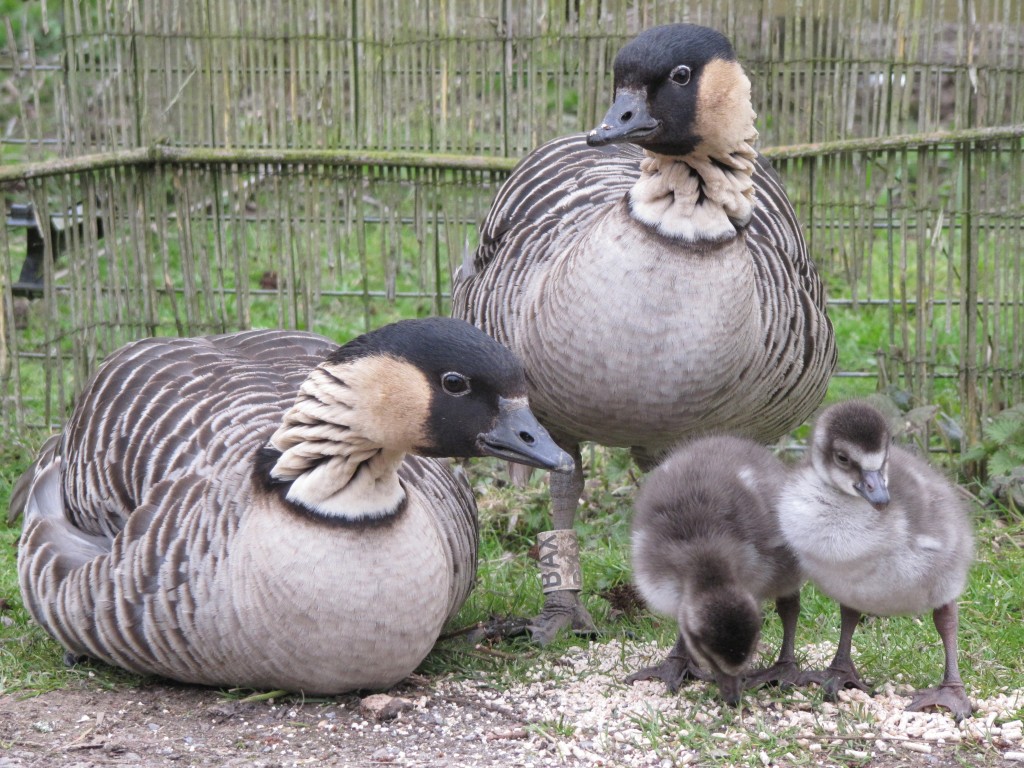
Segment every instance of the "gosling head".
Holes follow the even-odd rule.
[[[587,141],[592,146],[621,142],[631,142],[658,154],[684,157],[696,151],[707,156],[726,157],[757,137],[750,98],[750,83],[728,39],[717,31],[697,25],[680,23],[655,27],[643,32],[619,51],[614,62],[614,102],[600,125],[588,134]]]
[[[750,593],[734,585],[724,585],[695,595],[693,599],[683,601],[680,605],[678,620],[680,632],[691,654],[700,665],[713,673],[723,699],[732,706],[739,702],[742,689],[742,674],[756,651],[763,619],[759,604]]]
[[[822,413],[815,425],[811,449],[811,460],[817,474],[843,493],[864,498],[877,510],[883,510],[888,505],[890,498],[888,488],[888,463],[891,434],[884,416],[872,406],[862,402],[850,401],[831,406]]]

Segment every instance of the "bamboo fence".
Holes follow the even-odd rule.
[[[610,64],[618,47],[642,28],[673,20],[712,25],[730,36],[751,77],[762,151],[772,157],[796,206],[844,338],[837,387],[899,390],[913,404],[942,403],[974,442],[985,417],[1024,398],[1024,5],[1016,0],[676,0],[520,0],[301,0],[294,2],[199,0],[23,2],[21,15],[6,19],[0,69],[0,193],[6,206],[31,202],[42,238],[41,292],[18,285],[28,248],[24,226],[0,227],[0,426],[17,432],[61,422],[79,386],[107,352],[129,339],[155,334],[195,334],[271,325],[311,328],[340,339],[403,315],[446,313],[450,272],[475,245],[476,227],[515,160],[546,139],[595,126],[610,101]]]

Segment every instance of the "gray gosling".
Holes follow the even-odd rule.
[[[469,484],[438,457],[489,455],[557,471],[571,471],[572,459],[555,445],[528,408],[524,371],[512,353],[471,325],[448,318],[430,318],[387,325],[339,347],[326,338],[303,332],[259,331],[191,339],[149,339],[129,344],[107,359],[87,384],[62,435],[51,438],[13,493],[14,513],[25,512],[18,564],[23,601],[34,619],[67,649],[69,660],[89,657],[131,670],[198,684],[332,694],[394,685],[416,669],[473,588],[479,539],[476,508]]]
[[[841,634],[836,654],[828,669],[805,673],[804,681],[822,684],[830,697],[845,686],[868,690],[851,661],[851,638],[862,614],[882,615],[919,614],[930,609],[945,651],[945,670],[940,686],[915,692],[908,711],[944,706],[959,720],[973,712],[959,673],[957,657],[958,597],[964,589],[973,555],[973,539],[968,510],[952,483],[920,457],[892,444],[885,416],[864,401],[850,401],[828,407],[816,421],[806,461],[793,471],[780,498],[780,515],[783,531],[807,575],[826,594],[841,603]]]
[[[646,478],[636,498],[632,530],[632,560],[635,585],[651,609],[679,621],[679,637],[665,662],[627,676],[627,683],[643,679],[661,679],[672,693],[688,678],[707,679],[710,672],[724,701],[734,705],[740,701],[744,673],[757,648],[763,618],[760,604],[774,598],[785,631],[778,659],[772,667],[750,674],[747,686],[773,682],[792,685],[800,679],[794,653],[795,631],[800,608],[799,592],[803,579],[796,557],[786,544],[779,528],[775,505],[787,469],[767,448],[742,437],[716,436],[699,438],[676,450]]]

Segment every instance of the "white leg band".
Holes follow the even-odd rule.
[[[580,591],[582,584],[578,539],[575,531],[571,529],[545,531],[538,534],[538,553],[542,590],[545,594],[554,591],[571,590]]]

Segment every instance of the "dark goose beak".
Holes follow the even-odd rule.
[[[649,114],[646,102],[646,92],[622,89],[617,94],[614,102],[600,125],[587,133],[587,143],[591,146],[600,146],[613,143],[631,141],[651,136],[661,127],[661,123]]]
[[[499,401],[499,415],[491,430],[480,435],[477,440],[481,454],[498,457],[510,461],[552,471],[566,473],[573,471],[574,463],[573,458],[554,442],[544,427],[540,425],[524,400],[509,400],[502,397]]]

